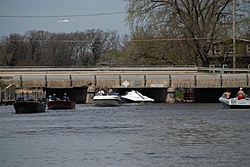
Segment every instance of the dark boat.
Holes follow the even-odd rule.
[[[73,101],[48,101],[47,104],[48,109],[75,109],[75,102]]]
[[[45,112],[46,106],[43,102],[41,102],[30,100],[26,100],[28,101],[18,101],[15,103],[14,104],[14,108],[16,112],[16,114],[20,114],[24,113],[22,114],[34,113],[38,113]]]

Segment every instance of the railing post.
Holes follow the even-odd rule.
[[[94,76],[94,84],[96,87],[97,83],[97,79],[95,74]]]
[[[169,75],[169,87],[171,87],[172,82],[171,75]]]
[[[215,65],[209,65],[209,68],[215,68]],[[214,73],[215,73],[215,70],[211,71]],[[210,70],[209,72],[211,72]]]
[[[45,75],[45,87],[47,87],[47,75]]]
[[[144,77],[144,86],[146,86],[146,80],[147,82],[146,76],[145,74]]]
[[[8,99],[7,96],[7,90],[5,88],[4,93],[4,99],[6,103]]]
[[[246,85],[249,86],[249,77],[247,73],[246,76]]]
[[[12,90],[11,85],[8,89],[8,100],[9,100],[13,99],[11,98],[12,92],[11,93]]]
[[[223,83],[222,74],[220,74],[220,85],[221,87]]]
[[[72,86],[72,77],[73,76],[69,75],[70,83],[71,88]]]
[[[121,75],[119,75],[119,86],[121,86]]]
[[[20,75],[20,87],[23,87],[22,80],[22,75]]]
[[[194,76],[194,85],[197,86],[197,77],[195,73]]]

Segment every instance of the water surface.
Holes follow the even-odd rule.
[[[43,167],[47,166],[60,167],[156,167],[176,166],[179,167],[196,166],[221,167],[249,166],[250,162],[250,109],[222,109],[221,104],[196,104],[192,103],[174,104],[154,104],[114,107],[94,107],[93,105],[77,104],[75,110],[48,110],[44,113],[32,114],[15,114],[12,106],[0,106],[0,166],[7,167],[12,167],[16,166],[25,167]]]

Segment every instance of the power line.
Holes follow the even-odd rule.
[[[129,41],[131,42],[146,42],[163,41],[176,41],[193,40],[199,40],[212,39],[209,37],[205,37],[203,38],[169,38],[161,39],[163,38],[149,39],[133,39]],[[39,41],[48,42],[58,42],[65,43],[69,42],[78,43],[78,42],[80,43],[97,42],[102,42],[100,41],[84,40],[56,40],[44,39],[46,40],[27,40],[28,41],[41,42]],[[26,40],[15,40],[9,39],[9,41],[23,41],[25,42]]]
[[[57,15],[51,16],[53,15],[45,16],[41,16],[43,15],[37,16],[21,16],[17,15],[13,16],[7,15],[0,15],[0,18],[51,18],[66,17],[72,18],[73,17],[84,17],[99,16],[112,15],[123,14],[127,12],[108,12],[106,13],[100,13],[90,14],[74,15]]]

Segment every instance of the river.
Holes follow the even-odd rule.
[[[99,167],[189,167],[199,166],[212,167],[248,167],[250,163],[250,109],[223,109],[219,103],[200,104],[198,103],[184,103],[172,104],[154,103],[150,104],[115,107],[94,107],[93,105],[81,104],[77,104],[75,110],[48,110],[44,113],[32,114],[15,114],[12,106],[0,106],[0,167]]]

